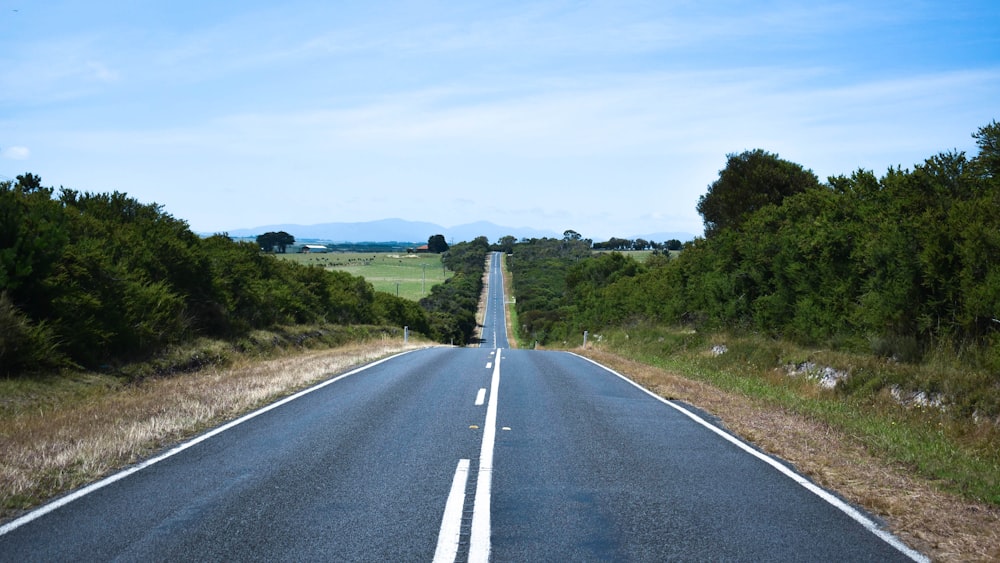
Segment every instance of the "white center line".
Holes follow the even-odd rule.
[[[437,546],[433,561],[437,563],[453,563],[456,558],[460,541],[462,512],[465,500],[465,492],[468,476],[470,463],[470,459],[461,459],[458,463],[451,488],[448,496],[440,530]]]
[[[490,536],[491,532],[490,515],[492,467],[496,429],[498,394],[500,375],[500,368],[501,350],[497,349],[496,359],[491,380],[490,390],[480,456],[480,464],[476,487],[472,521],[468,563],[488,563],[491,549]]]

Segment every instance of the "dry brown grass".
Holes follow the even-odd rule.
[[[233,366],[145,381],[135,385],[117,388],[110,387],[98,395],[54,404],[47,400],[35,405],[25,404],[0,419],[0,519],[8,519],[48,498],[87,483],[148,456],[155,451],[214,425],[350,368],[405,349],[422,347],[414,343],[404,346],[401,341],[384,340],[350,345],[328,350],[312,351],[264,361],[239,361]]]
[[[767,407],[756,401],[600,350],[588,349],[581,353],[612,368],[661,396],[687,402],[720,418],[731,431],[770,453],[790,462],[802,473],[821,485],[884,520],[895,534],[910,546],[938,561],[1000,561],[1000,510],[986,505],[970,502],[939,490],[931,483],[915,477],[905,469],[877,458],[849,436],[812,419]]]

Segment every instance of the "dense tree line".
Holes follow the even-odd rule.
[[[160,205],[141,203],[122,193],[94,194],[42,186],[39,177],[27,173],[13,181],[0,182],[0,374],[11,374],[70,366],[90,368],[148,358],[170,346],[203,337],[234,339],[258,329],[305,324],[362,324],[404,326],[445,341],[467,332],[465,312],[436,305],[427,313],[419,304],[376,291],[362,278],[322,268],[298,265],[263,253],[257,244],[235,242],[223,234],[201,239],[183,221],[164,213]]]
[[[917,356],[929,347],[943,343],[992,347],[1000,324],[1000,197],[1000,175],[995,148],[1000,129],[995,122],[975,134],[981,152],[974,159],[956,151],[935,155],[911,170],[891,169],[880,179],[867,170],[830,178],[827,185],[808,187],[745,215],[744,222],[721,229],[688,250],[664,279],[675,282],[673,297],[663,295],[671,318],[687,314],[715,324],[743,326],[808,342],[862,341],[874,343],[878,351],[899,357]]]
[[[563,239],[547,238],[536,238],[524,240],[514,245],[508,259],[508,267],[511,274],[513,290],[516,298],[520,337],[543,343],[566,338],[567,327],[573,324],[575,313],[573,304],[567,293],[567,271],[575,264],[592,259],[591,241],[573,235],[570,230]]]
[[[706,236],[688,244],[674,261],[661,257],[641,265],[622,255],[611,254],[570,263],[564,259],[556,274],[555,243],[516,245],[513,260],[517,290],[518,313],[531,338],[556,339],[627,322],[694,323],[702,327],[749,330],[801,341],[847,347],[872,347],[876,352],[905,360],[918,358],[931,347],[946,346],[1000,369],[1000,127],[995,121],[974,134],[980,152],[971,158],[960,152],[941,153],[910,169],[893,168],[880,178],[865,169],[818,184],[810,171],[760,150],[733,156],[698,205],[706,223]],[[517,279],[531,269],[534,280]],[[529,258],[538,262],[537,267],[524,264]]]
[[[606,241],[593,243],[592,247],[596,250],[622,251],[667,250],[680,250],[683,244],[679,239],[671,239],[661,243],[640,238],[634,239],[628,239],[613,237]]]
[[[442,264],[455,274],[442,284],[433,286],[429,296],[421,299],[420,304],[429,314],[430,333],[434,334],[437,340],[462,345],[473,342],[477,325],[476,315],[483,286],[483,277],[486,257],[491,248],[486,237],[478,237],[472,241],[458,243],[450,246],[442,256]]]

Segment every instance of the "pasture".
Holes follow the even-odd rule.
[[[454,273],[444,269],[439,254],[410,254],[394,252],[331,252],[327,253],[298,253],[276,254],[277,257],[305,265],[313,265],[332,270],[340,270],[363,278],[374,286],[375,290],[387,292],[408,299],[416,301],[429,294],[432,286],[443,282]]]
[[[643,263],[655,252],[651,250],[594,250],[594,255],[616,252],[632,258],[641,263]],[[675,258],[679,255],[680,251],[675,250],[673,251],[662,251],[669,254],[671,258]]]

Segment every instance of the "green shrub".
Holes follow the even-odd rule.
[[[41,370],[61,367],[66,364],[66,360],[58,350],[52,330],[42,323],[35,323],[13,305],[6,292],[0,292],[0,375],[16,374],[24,371]]]

